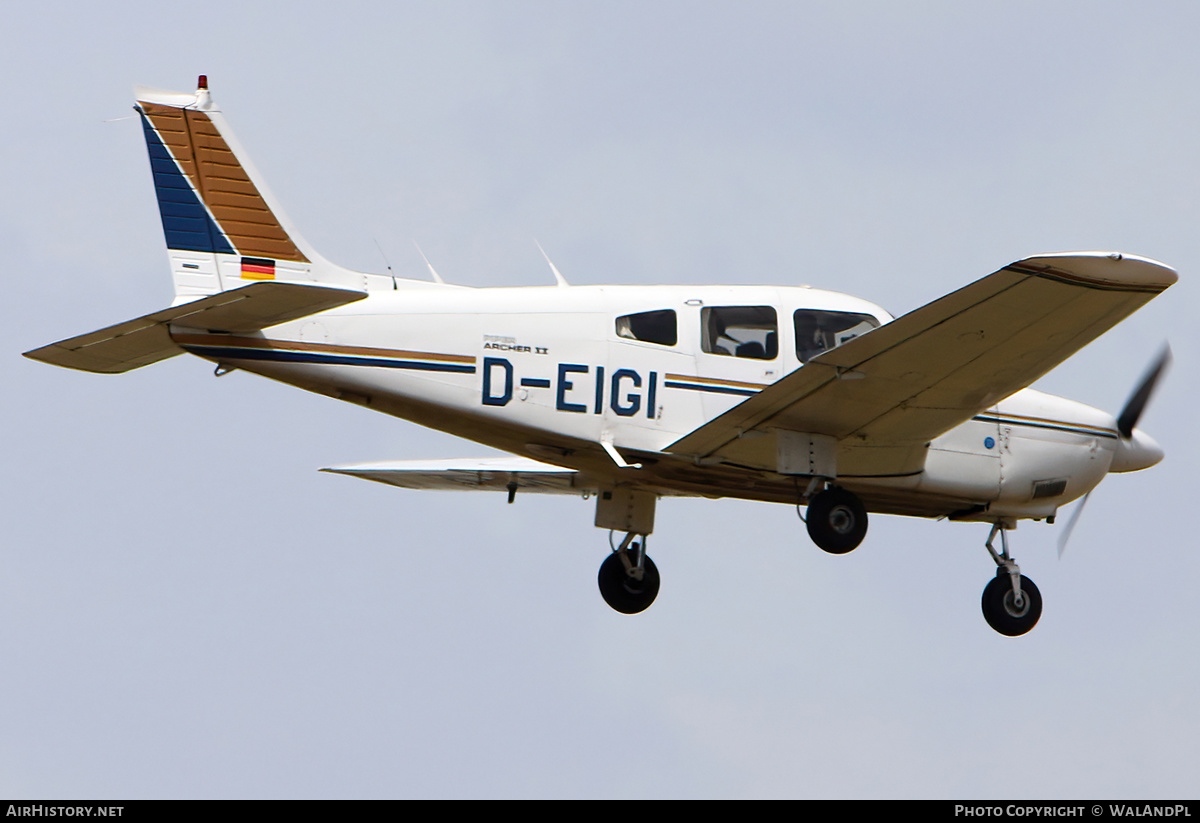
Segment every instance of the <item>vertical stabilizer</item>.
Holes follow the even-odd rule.
[[[266,280],[315,283],[365,290],[368,276],[336,266],[315,253],[293,228],[233,137],[220,111],[213,103],[203,75],[194,94],[137,88],[137,110],[141,116],[177,297],[203,296]]]

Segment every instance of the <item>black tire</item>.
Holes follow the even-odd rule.
[[[981,603],[983,614],[990,627],[1000,634],[1011,637],[1019,636],[1028,632],[1037,624],[1042,612],[1042,600],[1039,590],[1033,582],[1023,575],[1019,580],[1024,603],[1020,608],[1016,606],[1010,576],[1002,571],[988,583],[984,590]]]
[[[601,594],[607,604],[616,611],[625,614],[637,614],[648,608],[655,601],[660,585],[660,578],[658,570],[649,556],[644,557],[643,576],[640,581],[633,579],[627,574],[619,554],[614,552],[605,559],[600,568],[598,576],[598,583]],[[629,553],[631,562],[637,559],[633,553]]]
[[[814,496],[807,507],[806,526],[810,537],[819,548],[831,554],[845,554],[856,548],[863,540],[867,532],[868,520],[866,509],[858,497],[842,488],[831,487]]]

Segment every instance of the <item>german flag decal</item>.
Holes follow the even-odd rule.
[[[251,257],[241,257],[241,278],[251,280],[275,280],[275,261],[271,259]]]

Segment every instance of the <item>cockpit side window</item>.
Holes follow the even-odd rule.
[[[674,346],[677,342],[677,319],[675,310],[657,310],[622,316],[616,319],[616,333],[618,337],[669,346]]]
[[[806,362],[824,352],[832,349],[879,326],[879,321],[870,315],[856,313],[800,309],[794,313],[797,356],[802,363]]]
[[[704,308],[701,313],[702,333],[702,350],[708,353],[745,358],[772,360],[778,356],[778,331],[776,311],[772,306],[733,306]]]

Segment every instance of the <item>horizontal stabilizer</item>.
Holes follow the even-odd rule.
[[[521,492],[576,495],[596,490],[596,486],[583,480],[579,472],[519,457],[499,457],[479,459],[453,459],[430,461],[405,461],[326,468],[321,471],[362,478],[403,488],[429,490],[506,491],[513,481]]]
[[[351,303],[366,297],[364,292],[334,287],[278,282],[261,282],[219,293],[26,352],[26,357],[55,365],[99,373],[121,373],[180,354],[182,350],[171,339],[169,328],[171,324],[212,331],[242,333],[255,331]]]

